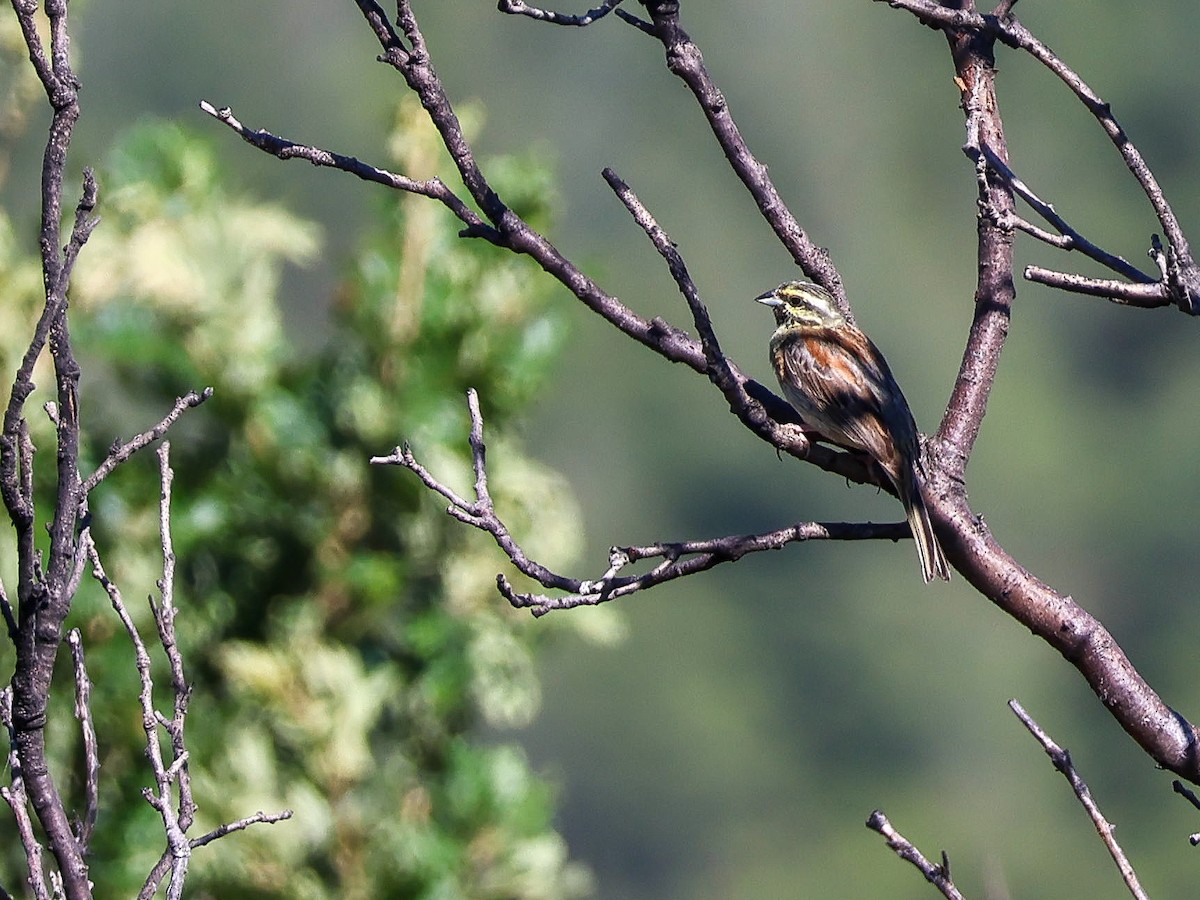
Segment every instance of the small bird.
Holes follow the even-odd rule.
[[[949,567],[931,525],[918,472],[920,449],[916,424],[906,400],[880,351],[861,330],[849,321],[826,290],[809,282],[790,281],[754,299],[773,309],[777,327],[770,340],[770,358],[784,395],[808,428],[826,440],[847,449],[868,454],[889,479],[904,506],[920,560],[924,581],[950,578]]]

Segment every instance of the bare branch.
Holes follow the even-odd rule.
[[[652,20],[654,36],[662,43],[665,52],[667,68],[688,86],[708,121],[710,128],[734,171],[743,183],[779,240],[805,274],[829,290],[852,322],[853,313],[846,299],[841,277],[826,251],[813,242],[790,211],[769,175],[767,167],[751,151],[731,113],[724,95],[716,86],[707,70],[700,49],[683,29],[679,20],[680,4],[671,0],[642,0]]]
[[[10,773],[10,784],[0,788],[0,794],[12,811],[26,857],[28,876],[27,880],[36,900],[49,900],[50,896],[45,880],[42,861],[43,849],[35,833],[28,806],[29,801],[26,789],[22,763],[17,750],[17,736],[13,716],[13,688],[8,686],[0,690],[0,723],[8,732],[9,751],[7,759],[7,767]]]
[[[198,394],[192,390],[177,399],[171,411],[155,425],[124,443],[116,442],[105,459],[90,476],[82,482],[81,489],[83,495],[87,495],[116,468],[142,449],[163,437],[171,427],[187,409],[198,407],[213,396],[213,389],[207,386]]]
[[[448,515],[489,534],[518,570],[548,589],[566,591],[566,597],[516,592],[502,574],[497,577],[498,589],[514,607],[527,608],[539,616],[553,610],[598,604],[736,560],[749,553],[780,548],[790,543],[814,540],[900,540],[911,536],[906,523],[800,523],[758,535],[733,535],[710,540],[660,543],[646,546],[612,547],[607,572],[595,581],[562,576],[528,557],[497,513],[488,486],[482,416],[477,393],[472,389],[467,393],[471,420],[470,445],[475,476],[475,501],[468,501],[441,482],[416,460],[408,446],[399,447],[389,456],[371,458],[371,464],[401,465],[414,473],[426,487],[449,501]],[[620,575],[624,567],[646,559],[662,559],[652,570],[640,575]]]
[[[677,247],[630,187],[611,168],[605,168],[602,174],[607,182],[664,259],[673,278],[689,306],[704,352],[709,376],[716,383],[718,379],[729,380],[732,374],[729,362],[722,352],[707,309],[700,298],[698,290]]]
[[[615,9],[624,0],[606,0],[596,7],[581,15],[567,15],[527,5],[523,0],[499,0],[498,8],[502,13],[526,16],[553,24],[567,26],[587,26],[604,17]]]
[[[948,855],[943,851],[941,855],[942,861],[940,865],[931,863],[912,843],[895,829],[881,810],[874,810],[866,822],[867,827],[882,835],[891,849],[902,859],[910,863],[949,900],[963,900],[963,896],[954,884],[951,878]]]
[[[293,816],[293,810],[287,809],[274,813],[267,813],[259,811],[249,816],[222,825],[190,841],[193,849],[203,846],[232,833],[243,830],[255,824],[274,824],[289,819]]]
[[[1051,245],[1067,251],[1077,250],[1092,259],[1135,282],[1143,284],[1154,284],[1155,280],[1120,257],[1105,251],[1084,237],[1067,223],[1051,204],[1044,201],[1017,176],[1006,162],[1001,159],[985,142],[980,149],[989,167],[1008,183],[1011,189],[1057,230],[1061,237],[1057,239],[1034,228],[1018,218],[1014,217],[1014,226]]]
[[[78,364],[74,357],[67,320],[68,286],[75,263],[96,222],[93,214],[98,192],[93,172],[86,168],[73,226],[65,247],[62,238],[65,220],[63,201],[68,151],[80,112],[78,97],[79,83],[70,63],[67,1],[57,0],[43,4],[50,38],[48,50],[38,33],[38,4],[32,0],[11,0],[33,66],[44,87],[52,113],[42,160],[39,237],[44,300],[39,319],[18,369],[5,409],[0,434],[0,494],[16,533],[17,564],[16,657],[11,685],[11,732],[25,791],[55,858],[63,894],[75,900],[92,897],[86,861],[47,761],[45,730],[53,669],[62,642],[63,624],[72,603],[71,582],[77,567],[77,527],[80,510],[79,479]],[[34,389],[32,374],[37,360],[47,347],[54,365],[56,395],[55,500],[49,527],[49,548],[43,560],[34,526],[32,447],[23,408]]]
[[[169,463],[170,444],[165,440],[157,450],[160,467],[160,538],[163,562],[163,576],[157,582],[162,602],[150,601],[160,640],[168,661],[174,698],[172,719],[164,725],[171,739],[173,755],[178,762],[186,759],[185,722],[192,689],[185,676],[183,660],[177,642],[174,624],[177,611],[174,600],[174,576],[176,562],[170,528],[171,490],[174,474]],[[186,831],[193,822],[196,808],[192,793],[189,773],[184,767],[179,775],[179,820],[181,829]]]
[[[1169,284],[1175,301],[1181,310],[1193,314],[1200,313],[1200,274],[1191,255],[1189,243],[1161,187],[1139,151],[1115,118],[1108,103],[1102,100],[1083,79],[1044,44],[1030,33],[1014,16],[994,20],[1000,37],[1009,45],[1026,51],[1062,80],[1095,118],[1121,155],[1127,167],[1142,188],[1162,227],[1169,246],[1170,273]]]
[[[181,826],[172,801],[175,780],[164,758],[162,746],[158,735],[159,717],[153,702],[153,680],[150,657],[145,644],[124,603],[120,589],[107,576],[94,543],[89,534],[85,532],[86,550],[93,567],[92,575],[108,594],[111,603],[122,623],[135,650],[135,662],[141,684],[139,695],[142,712],[142,724],[146,737],[146,756],[150,763],[156,786],[154,790],[146,788],[143,793],[149,803],[160,814],[167,837],[169,855],[173,862],[171,887],[181,891],[190,856],[190,846]]]
[[[1065,84],[1093,116],[1116,148],[1153,208],[1168,242],[1167,286],[1172,300],[1182,311],[1193,315],[1200,314],[1200,271],[1192,256],[1189,243],[1160,185],[1142,156],[1112,113],[1111,107],[1071,68],[1011,14],[1012,3],[1001,3],[994,15],[984,16],[971,9],[952,9],[928,0],[888,0],[889,5],[913,12],[921,22],[944,29],[954,44],[953,34],[968,31],[992,41],[998,39],[1012,48],[1023,50],[1047,68]]]
[[[1116,304],[1144,308],[1155,308],[1170,305],[1171,301],[1163,285],[1159,283],[1145,284],[1131,284],[1127,282],[1091,278],[1075,274],[1060,272],[1033,265],[1025,267],[1024,276],[1027,280],[1074,293],[1105,298]]]
[[[354,157],[291,141],[266,131],[248,129],[236,118],[228,107],[217,109],[206,100],[199,103],[202,110],[227,125],[249,144],[282,160],[299,159],[306,160],[315,166],[333,168],[353,175],[363,180],[394,189],[428,197],[441,203],[467,226],[467,235],[474,237],[483,237],[493,242],[497,240],[496,234],[478,214],[472,210],[437,177],[422,181],[388,171],[363,162]]]
[[[1041,745],[1051,760],[1055,768],[1066,777],[1077,797],[1091,819],[1098,833],[1113,859],[1131,895],[1139,900],[1148,900],[1139,883],[1136,874],[1126,855],[1115,839],[1114,828],[1104,817],[1086,784],[1075,769],[1068,751],[1057,745],[1015,699],[1009,701],[1009,706],[1018,718]]]
[[[100,767],[97,738],[90,705],[92,685],[87,673],[81,635],[78,628],[73,628],[67,634],[66,638],[72,657],[75,682],[75,716],[79,720],[83,740],[85,777],[84,782],[84,816],[78,826],[77,837],[82,853],[86,855],[95,826],[99,802],[99,771]]]

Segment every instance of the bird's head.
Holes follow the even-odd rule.
[[[813,283],[801,281],[790,281],[754,299],[772,308],[778,325],[782,326],[795,325],[834,327],[846,322],[845,317],[838,307],[833,297],[823,288]]]

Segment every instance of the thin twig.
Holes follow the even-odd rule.
[[[427,197],[439,201],[465,224],[470,236],[481,237],[496,242],[496,232],[437,176],[424,180],[416,180],[361,161],[355,157],[292,141],[263,130],[249,129],[240,122],[228,107],[216,108],[207,101],[202,101],[199,108],[228,126],[251,145],[282,160],[299,159],[308,161],[314,166],[332,168],[389,188]]]
[[[160,723],[170,737],[173,761],[165,774],[168,779],[177,785],[178,799],[176,815],[179,836],[183,837],[193,822],[196,808],[191,789],[190,774],[187,766],[188,752],[185,739],[185,725],[191,689],[187,682],[175,632],[174,575],[176,562],[170,528],[171,491],[174,473],[169,464],[170,442],[164,440],[157,450],[160,470],[160,538],[164,573],[157,583],[162,601],[156,604],[152,596],[149,600],[160,641],[168,660],[174,701],[172,718],[168,721],[159,716]],[[168,847],[175,859],[168,895],[173,900],[182,896],[183,884],[187,869],[187,859],[181,861],[174,842],[169,840]]]
[[[498,0],[498,10],[507,14],[521,15],[556,25],[585,27],[604,17],[614,10],[624,0],[604,0],[601,4],[581,15],[569,15],[530,6],[521,0]]]
[[[96,823],[99,801],[99,774],[100,766],[97,737],[90,705],[92,684],[87,672],[81,634],[78,628],[72,628],[67,634],[66,639],[72,656],[75,685],[75,715],[80,724],[84,751],[84,814],[77,831],[77,840],[83,854],[87,854]]]
[[[91,475],[83,481],[81,487],[83,495],[87,495],[116,468],[145,447],[163,437],[186,410],[197,407],[211,398],[214,394],[212,387],[206,387],[199,393],[192,391],[177,398],[171,410],[155,425],[124,443],[116,442],[106,457]]]
[[[881,810],[874,810],[866,822],[867,827],[883,836],[891,849],[902,859],[916,867],[930,883],[934,885],[948,900],[963,900],[963,896],[951,880],[949,857],[943,850],[940,864],[931,863],[920,851],[917,847],[895,829]]]
[[[288,808],[275,813],[267,813],[260,811],[238,820],[224,824],[205,834],[191,840],[191,845],[193,849],[203,846],[232,833],[243,830],[255,824],[274,824],[292,818],[294,812]]]
[[[1091,794],[1090,790],[1073,765],[1069,752],[1056,744],[1014,698],[1007,703],[1016,716],[1042,746],[1056,769],[1066,777],[1077,797],[1091,819],[1100,837],[1113,859],[1131,895],[1139,900],[1147,900],[1147,896],[1140,885],[1135,872],[1127,857],[1115,838],[1114,828],[1103,815]]]
[[[1195,793],[1184,785],[1178,780],[1173,780],[1172,785],[1174,791],[1184,797],[1196,809],[1200,810],[1200,800]],[[1189,836],[1189,842],[1192,846],[1196,846],[1200,845],[1200,833],[1194,833]]]
[[[1026,267],[1023,274],[1027,280],[1073,293],[1104,298],[1115,304],[1141,308],[1156,308],[1168,305],[1172,302],[1167,292],[1160,283],[1145,284],[1093,278],[1076,274],[1047,269],[1043,267],[1030,265]]]
[[[172,889],[177,885],[181,891],[190,853],[188,841],[180,826],[172,800],[173,780],[169,773],[158,734],[159,717],[153,703],[153,680],[151,660],[145,644],[124,602],[120,589],[108,578],[94,543],[89,534],[85,532],[87,551],[93,567],[92,575],[106,592],[134,648],[136,665],[140,683],[139,697],[142,715],[142,725],[146,738],[146,756],[150,763],[156,789],[143,789],[143,795],[149,804],[158,812],[163,824],[173,865]]]

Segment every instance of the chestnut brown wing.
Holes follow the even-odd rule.
[[[916,426],[902,393],[881,353],[861,331],[850,326],[835,329],[805,327],[783,336],[774,355],[777,375],[785,394],[807,424],[838,445],[868,453],[878,461],[898,485],[907,479],[905,458],[916,459],[917,445]]]

